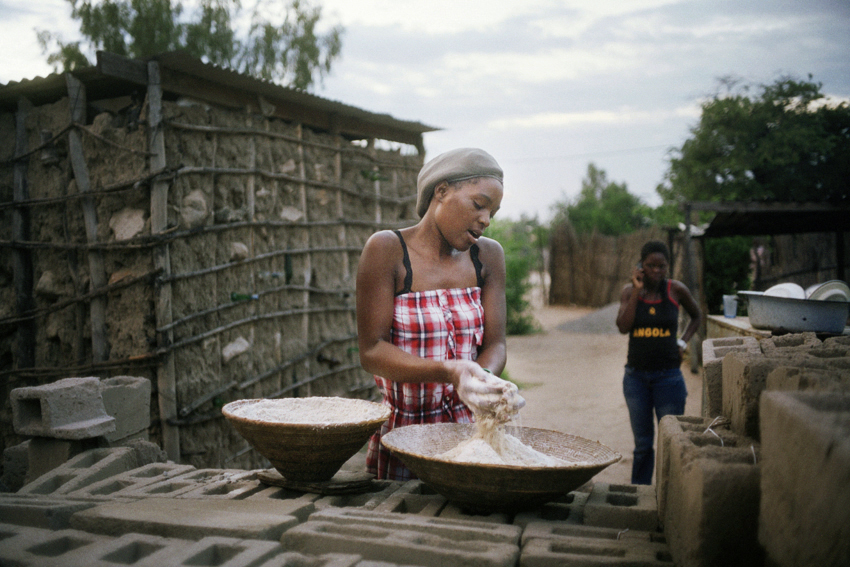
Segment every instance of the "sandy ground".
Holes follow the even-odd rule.
[[[525,336],[512,336],[507,339],[508,352],[507,373],[509,378],[518,384],[527,404],[520,414],[521,426],[555,430],[598,441],[620,453],[623,458],[594,477],[593,481],[629,484],[634,444],[622,390],[623,369],[626,358],[628,337],[618,333],[615,324],[616,304],[596,310],[586,308],[537,305],[534,309],[535,317],[542,327],[542,332]],[[689,394],[686,405],[686,415],[699,415],[701,403],[701,377],[692,373],[687,362],[682,368]]]

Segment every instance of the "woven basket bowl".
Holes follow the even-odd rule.
[[[318,482],[330,480],[347,460],[360,450],[370,437],[388,418],[391,412],[387,406],[359,399],[331,398],[287,398],[276,400],[260,400],[250,399],[234,401],[224,406],[221,411],[238,432],[253,448],[270,461],[273,467],[288,480],[303,482]],[[308,399],[322,399],[337,406],[333,420],[320,423],[287,423],[287,413],[293,414]],[[246,418],[236,414],[248,404],[275,402],[275,419],[266,421]],[[369,413],[365,420],[356,420],[352,415],[362,415],[363,409]]]
[[[532,508],[556,499],[581,486],[602,470],[621,459],[621,455],[600,443],[556,431],[521,427],[508,429],[510,433],[541,453],[575,463],[569,466],[536,467],[458,463],[435,457],[453,448],[474,434],[475,424],[443,424],[415,425],[397,428],[382,437],[382,443],[428,486],[462,508],[473,512],[514,511]]]

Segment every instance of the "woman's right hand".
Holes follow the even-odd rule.
[[[644,271],[640,266],[636,266],[632,272],[631,278],[631,282],[635,290],[639,290],[643,289],[644,285]]]
[[[455,386],[461,400],[476,414],[494,413],[503,404],[507,413],[512,415],[517,413],[525,404],[525,400],[519,395],[516,385],[485,371],[476,362],[464,360],[447,361],[453,377],[452,382]]]

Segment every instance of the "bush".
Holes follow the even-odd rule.
[[[536,332],[540,329],[533,316],[528,311],[530,307],[526,297],[530,288],[529,275],[541,258],[540,246],[546,241],[540,234],[542,229],[536,220],[523,219],[519,221],[503,220],[493,221],[486,234],[500,243],[505,251],[506,279],[507,335],[522,335]]]

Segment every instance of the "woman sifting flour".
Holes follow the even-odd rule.
[[[364,369],[374,374],[384,402],[394,410],[386,423],[370,439],[367,456],[367,469],[381,479],[406,480],[416,477],[380,443],[381,436],[398,426],[428,423],[470,423],[474,413],[493,411],[498,404],[508,403],[513,414],[525,404],[512,384],[498,378],[506,363],[506,339],[505,258],[500,244],[482,235],[499,207],[503,196],[503,172],[493,157],[480,149],[464,148],[443,153],[424,165],[417,179],[417,213],[421,219],[416,225],[396,231],[381,231],[371,236],[362,252],[357,275],[357,317],[360,359]]]

